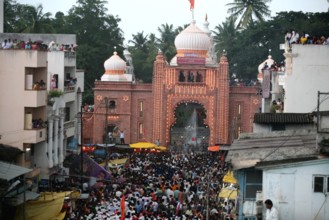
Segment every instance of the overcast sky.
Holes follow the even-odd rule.
[[[106,5],[109,14],[116,15],[122,19],[118,26],[125,32],[125,42],[131,39],[131,35],[144,31],[144,34],[154,33],[158,35],[157,28],[163,24],[173,24],[174,28],[190,23],[192,19],[192,14],[189,8],[190,5],[188,0],[108,0]],[[228,17],[226,4],[234,1],[232,0],[195,0],[195,4],[194,17],[199,27],[202,27],[206,14],[208,14],[209,27],[212,31],[216,25],[223,23],[226,17]],[[268,5],[274,17],[277,12],[286,11],[321,12],[328,12],[329,4],[327,0],[274,0]],[[34,5],[43,4],[44,12],[51,12],[54,16],[57,11],[61,11],[66,15],[68,11],[76,2],[76,0],[17,0],[18,3]]]

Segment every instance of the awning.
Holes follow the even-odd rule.
[[[39,194],[31,191],[25,191],[25,195],[24,196],[24,192],[17,195],[9,198],[5,198],[5,203],[12,206],[17,206],[22,204],[27,201],[32,200],[33,200],[39,197]]]
[[[17,156],[23,153],[23,151],[18,148],[12,146],[1,144],[0,145],[0,161],[12,162],[13,161],[17,158]]]
[[[149,142],[139,142],[131,144],[130,143],[130,147],[136,149],[134,148],[139,148],[144,149],[153,148],[157,147],[157,145],[153,143]]]
[[[220,146],[209,146],[208,149],[208,151],[214,152],[218,152],[220,150]]]
[[[7,163],[0,161],[0,179],[3,179],[8,181],[22,175],[32,171],[32,169],[24,168],[26,167],[18,166],[13,164]]]
[[[222,188],[218,196],[220,197],[218,198],[222,198],[226,199],[225,198],[233,200],[234,199],[238,196],[238,191],[237,189],[223,188]]]
[[[64,200],[64,198],[72,193],[72,191],[69,191],[65,192],[44,192],[40,193],[40,195],[37,199],[26,202],[25,205],[21,205],[17,207],[14,220],[22,220],[24,215],[26,219],[47,219],[51,220],[56,219],[64,219],[60,217],[62,217],[62,213],[61,211],[63,206]]]
[[[102,147],[107,148],[114,147],[117,145],[115,144],[96,144],[97,147]]]

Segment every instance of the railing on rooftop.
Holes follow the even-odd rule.
[[[64,56],[66,58],[76,58],[76,53],[71,51],[65,51]]]

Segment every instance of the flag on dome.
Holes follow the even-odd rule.
[[[189,0],[190,4],[190,10],[193,10],[194,8],[194,0]]]

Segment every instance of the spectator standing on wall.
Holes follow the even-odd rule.
[[[120,138],[120,144],[125,144],[124,137],[125,139],[125,131],[124,130],[120,130],[119,132]]]

